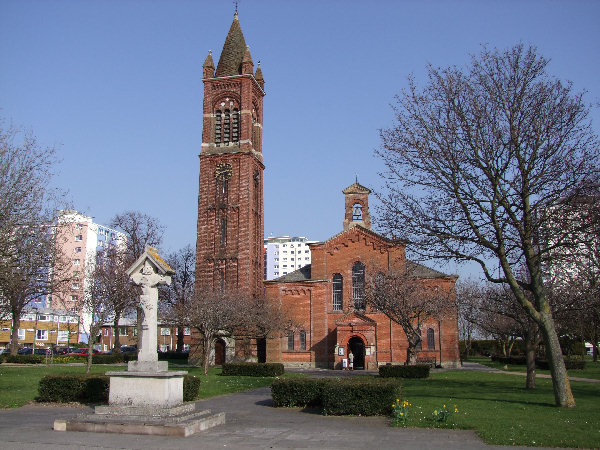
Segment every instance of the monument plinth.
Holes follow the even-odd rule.
[[[141,287],[141,292],[139,304],[141,311],[141,331],[138,340],[138,360],[129,362],[127,371],[105,373],[110,377],[109,394],[109,405],[97,406],[94,414],[81,416],[74,420],[56,420],[53,427],[57,431],[84,431],[181,436],[187,436],[211,427],[225,423],[225,413],[210,414],[210,411],[196,411],[195,403],[183,404],[183,381],[186,371],[168,371],[168,362],[158,360],[157,346],[158,304],[158,285],[170,284],[173,271],[153,247],[146,247],[144,254],[128,269],[127,273],[133,282]]]

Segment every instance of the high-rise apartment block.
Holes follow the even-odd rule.
[[[265,261],[265,280],[271,280],[286,275],[311,263],[311,253],[309,245],[318,241],[310,241],[305,237],[299,237],[281,236],[279,237],[270,237],[264,240],[264,245],[265,251],[264,255]]]
[[[123,233],[108,227],[93,222],[93,218],[84,215],[74,210],[64,210],[59,213],[58,222],[57,254],[62,255],[63,260],[69,260],[68,269],[72,278],[69,286],[54,294],[48,302],[50,308],[63,309],[77,313],[80,317],[79,334],[87,336],[91,320],[90,314],[83,309],[83,301],[86,290],[90,281],[88,272],[90,262],[95,260],[97,254],[113,246],[124,248],[126,244],[126,237]]]

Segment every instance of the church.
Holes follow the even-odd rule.
[[[403,329],[383,314],[367,305],[364,298],[366,273],[371,270],[411,270],[412,274],[427,284],[447,293],[448,307],[443,315],[424,322],[421,348],[417,359],[445,367],[455,367],[459,361],[457,316],[454,296],[456,276],[449,276],[405,259],[405,242],[388,239],[372,230],[368,203],[370,190],[357,182],[344,189],[343,230],[326,241],[310,244],[311,264],[277,279],[264,282],[263,239],[264,235],[262,127],[265,82],[260,66],[255,69],[249,48],[246,44],[236,12],[216,67],[210,51],[203,65],[204,100],[199,186],[196,257],[196,289],[221,290],[231,289],[256,297],[263,296],[289,313],[295,327],[276,335],[252,340],[250,351],[229,335],[215,340],[213,363],[218,364],[240,359],[264,362],[280,362],[289,367],[343,368],[351,351],[356,369],[377,369],[378,365],[405,362],[408,344]]]

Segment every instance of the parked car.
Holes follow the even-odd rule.
[[[88,348],[84,348],[79,348],[75,349],[74,348],[72,352],[68,353],[69,356],[86,356],[90,353],[88,353]],[[98,350],[94,349],[93,352],[94,355],[99,354],[101,353]]]
[[[121,346],[121,353],[124,354],[137,354],[137,347],[131,346]]]
[[[33,350],[34,349],[25,347],[20,349],[19,349],[17,353],[20,355],[29,355],[33,354]]]

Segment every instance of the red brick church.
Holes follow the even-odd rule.
[[[312,264],[275,280],[265,282],[267,298],[292,311],[296,327],[280,338],[268,341],[268,360],[282,362],[288,366],[317,367],[340,369],[349,352],[353,353],[355,369],[375,369],[380,365],[388,363],[403,363],[406,359],[407,340],[403,329],[382,313],[374,311],[364,302],[366,270],[385,271],[393,269],[399,272],[409,270],[412,276],[449,294],[446,298],[452,304],[445,316],[429,320],[424,324],[421,349],[418,359],[449,367],[457,366],[459,360],[457,319],[454,294],[455,276],[448,276],[405,259],[405,243],[390,240],[372,230],[368,203],[369,189],[356,183],[343,190],[345,198],[344,230],[324,242],[310,244]]]
[[[232,337],[224,336],[215,341],[214,360],[215,364],[239,358],[278,362],[291,366],[340,368],[350,348],[355,356],[355,367],[371,369],[388,362],[401,363],[406,359],[406,339],[402,329],[383,315],[366,309],[362,297],[366,268],[411,268],[417,276],[449,292],[453,304],[455,278],[406,260],[404,244],[387,238],[372,231],[368,203],[369,190],[357,183],[345,189],[344,231],[324,242],[311,244],[312,264],[276,280],[264,282],[263,239],[264,235],[262,127],[265,82],[260,67],[255,68],[236,13],[216,68],[210,51],[203,65],[204,98],[203,111],[203,133],[200,161],[196,262],[196,289],[234,289],[255,296],[267,295],[269,300],[289,307],[297,327],[279,336],[253,340],[251,354],[240,354],[241,345]],[[458,363],[458,335],[456,311],[426,323],[421,354],[439,364],[452,367]]]

